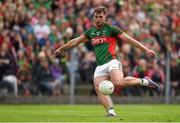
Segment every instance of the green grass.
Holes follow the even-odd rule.
[[[134,121],[139,122],[154,121],[158,122],[159,121],[163,122],[178,121],[180,122],[180,105],[115,105],[115,108],[118,114],[118,117],[105,117],[105,112],[102,106],[98,105],[0,105],[0,122],[12,122],[10,121],[19,122],[51,122],[125,122],[130,121],[130,122]]]

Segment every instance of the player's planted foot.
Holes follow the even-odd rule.
[[[144,77],[144,79],[148,81],[148,83],[147,87],[151,89],[152,89],[158,93],[160,92],[160,86],[149,78],[150,77]]]
[[[113,117],[117,116],[117,115],[112,107],[111,106],[108,110],[107,108],[107,115],[105,116],[109,117]]]

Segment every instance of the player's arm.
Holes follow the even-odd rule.
[[[80,36],[71,40],[67,43],[60,47],[56,50],[55,50],[54,54],[55,56],[59,54],[64,51],[69,49],[75,47],[81,43],[87,42],[87,39],[85,35],[84,34]]]
[[[156,53],[153,51],[149,49],[143,45],[138,41],[131,37],[125,33],[123,32],[122,34],[118,36],[121,40],[122,38],[122,40],[134,45],[144,51],[149,55],[155,57],[156,57]]]

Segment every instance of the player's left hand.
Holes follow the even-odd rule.
[[[156,58],[157,56],[157,54],[152,50],[148,50],[150,49],[146,50],[146,53],[150,56]]]

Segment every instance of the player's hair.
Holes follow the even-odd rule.
[[[100,7],[96,7],[94,10],[93,15],[96,13],[104,13],[106,16],[107,12],[107,8],[104,6],[98,6]]]

